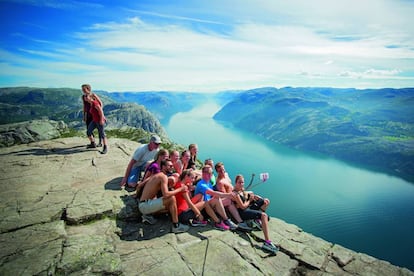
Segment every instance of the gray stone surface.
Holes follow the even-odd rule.
[[[305,232],[298,227],[276,218],[270,220],[271,238],[282,248],[275,257],[261,250],[263,235],[259,230],[248,233],[215,230],[212,226],[191,228],[189,232],[180,234],[170,234],[171,224],[166,214],[158,216],[158,222],[153,226],[142,224],[132,191],[120,190],[119,183],[132,153],[139,144],[135,142],[119,139],[110,139],[109,152],[105,155],[100,154],[98,149],[87,150],[85,146],[88,142],[86,138],[67,138],[29,143],[0,149],[0,247],[0,275],[176,275],[369,275],[414,275],[412,271],[395,266],[389,263],[326,241]]]
[[[46,119],[44,120],[36,120],[28,121],[17,123],[0,125],[0,147],[11,146],[17,144],[23,144],[33,142],[35,141],[48,140],[60,137],[63,132],[67,131],[67,125],[62,121],[55,121]]]

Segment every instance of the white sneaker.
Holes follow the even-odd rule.
[[[151,215],[147,215],[143,214],[142,217],[142,222],[148,224],[153,225],[158,221]]]
[[[271,242],[267,243],[269,242],[264,242],[263,247],[262,245],[262,249],[267,251],[273,254],[276,254],[279,250],[279,248]]]
[[[172,230],[172,232],[175,233],[180,233],[188,231],[189,227],[188,225],[185,225],[181,223],[180,224],[179,222],[178,227],[174,227],[173,225]]]
[[[237,223],[236,225],[231,219],[226,219],[228,220],[224,220],[224,223],[231,228],[229,229],[232,230],[232,231],[237,229],[238,225],[237,227]]]

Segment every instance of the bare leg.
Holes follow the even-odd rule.
[[[172,197],[165,198],[163,199],[163,203],[165,207],[169,212],[171,216],[172,222],[174,223],[178,223],[178,218],[177,207],[176,203],[175,196],[170,196]]]
[[[267,214],[264,212],[262,212],[261,218],[262,226],[262,230],[264,234],[265,240],[270,240],[269,235],[268,218]]]
[[[270,200],[267,198],[264,199],[264,203],[261,207],[261,210],[265,212],[270,203]]]
[[[213,198],[207,202],[212,205],[210,206],[220,215],[223,220],[227,220],[228,218],[221,200],[220,198]]]
[[[235,220],[239,223],[243,221],[240,216],[238,211],[236,207],[232,201],[231,199],[227,198],[222,200],[223,204],[223,206],[227,208],[227,209]]]
[[[202,211],[205,207],[207,203],[207,202],[204,201],[200,201],[198,202],[195,204],[194,204],[197,208],[198,210]]]
[[[204,207],[207,213],[210,217],[215,223],[220,223],[220,220],[215,213],[215,212],[210,205],[209,202],[205,202],[205,203]]]

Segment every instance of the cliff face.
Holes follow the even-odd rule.
[[[139,143],[121,139],[109,139],[109,153],[103,156],[96,150],[85,149],[87,138],[60,138],[0,149],[0,195],[1,199],[0,218],[0,275],[51,275],[70,274],[83,275],[88,274],[145,275],[210,275],[214,274],[275,275],[414,275],[411,271],[331,243],[304,232],[296,226],[275,218],[270,219],[270,233],[272,240],[282,248],[275,256],[269,255],[260,249],[263,237],[262,232],[255,231],[248,233],[215,230],[212,226],[191,228],[189,232],[180,234],[170,234],[171,223],[168,217],[160,216],[156,225],[144,225],[140,221],[136,202],[131,191],[120,190],[119,183],[132,154]]]

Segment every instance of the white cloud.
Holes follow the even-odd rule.
[[[30,68],[38,68],[38,73],[30,72],[33,79],[47,81],[49,77],[57,83],[76,87],[83,82],[95,83],[95,88],[109,90],[159,90],[214,91],[225,89],[239,89],[263,86],[317,86],[380,87],[393,81],[393,87],[414,86],[413,78],[398,76],[404,73],[413,74],[414,49],[412,16],[413,6],[399,1],[368,0],[363,2],[301,1],[249,1],[236,7],[235,2],[227,1],[215,10],[217,14],[224,13],[225,6],[234,4],[234,17],[239,16],[239,20],[223,22],[204,18],[138,10],[129,10],[133,17],[113,21],[94,23],[71,34],[75,44],[65,45],[61,42],[45,43],[46,47],[41,50],[28,46],[20,47],[25,56],[14,56],[12,60],[3,56],[3,60],[10,60],[9,64],[26,64]],[[10,65],[7,69],[28,79],[29,73],[19,67]],[[226,31],[217,30],[213,26],[226,26]],[[160,23],[145,16],[165,19]],[[205,28],[191,28],[192,24],[201,24]],[[252,17],[247,16],[247,11],[251,11]],[[184,21],[191,24],[179,24]],[[79,76],[70,72],[78,72]],[[368,81],[375,78],[375,82]]]

